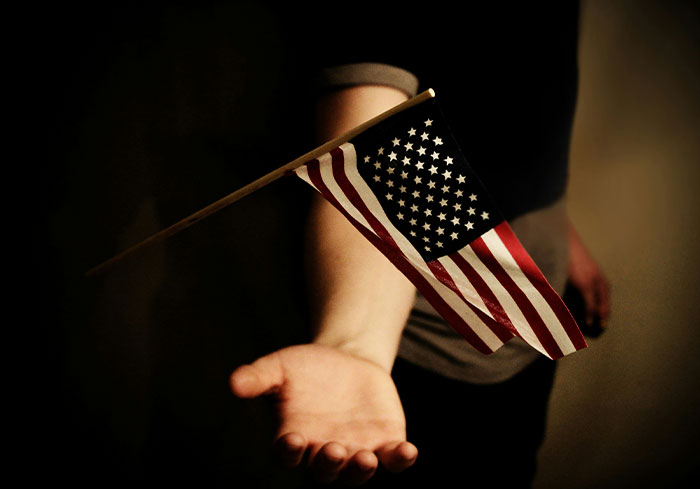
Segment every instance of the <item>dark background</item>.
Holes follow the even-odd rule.
[[[267,458],[273,412],[265,401],[240,402],[228,392],[228,376],[235,367],[271,350],[307,339],[300,237],[309,190],[294,179],[279,181],[98,278],[86,281],[82,274],[91,266],[312,148],[307,72],[298,62],[294,33],[281,11],[257,2],[151,2],[114,4],[70,4],[43,8],[29,33],[32,87],[43,133],[39,183],[42,199],[33,240],[34,263],[41,272],[38,328],[33,329],[38,369],[32,368],[30,423],[22,445],[35,467],[29,477],[72,482],[75,486],[178,485],[261,487],[293,486],[298,476],[278,470]],[[700,337],[696,312],[700,261],[697,244],[700,110],[698,53],[698,9],[687,2],[593,0],[583,3],[580,88],[572,150],[569,206],[572,218],[613,282],[613,316],[609,332],[581,352],[560,362],[536,487],[680,487],[695,475]]]
[[[256,487],[276,479],[266,457],[273,428],[270,406],[265,401],[241,403],[230,392],[227,379],[235,367],[280,347],[307,340],[301,240],[309,191],[305,183],[289,178],[276,182],[165,242],[126,261],[100,277],[85,279],[83,273],[103,260],[313,148],[308,76],[296,61],[296,51],[280,12],[261,2],[101,2],[55,6],[45,13],[40,67],[46,99],[42,112],[47,118],[47,158],[41,181],[46,222],[38,241],[37,257],[43,266],[41,323],[46,331],[46,369],[51,379],[36,415],[41,440],[37,456],[48,463],[43,474],[51,480],[71,480],[78,486],[180,485]]]

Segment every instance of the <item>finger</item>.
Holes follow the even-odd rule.
[[[368,450],[361,450],[353,455],[342,470],[341,474],[341,478],[344,483],[348,485],[360,485],[366,482],[374,475],[379,463],[376,455],[372,452]]]
[[[316,480],[321,483],[328,483],[333,481],[338,478],[341,469],[345,463],[348,456],[346,448],[342,445],[336,442],[329,442],[324,445],[314,457],[310,460],[311,470],[313,475]]]
[[[597,307],[597,303],[595,285],[591,284],[580,289],[583,298],[585,310],[585,322],[587,326],[592,326],[594,319],[598,314]]]
[[[287,433],[276,440],[273,447],[273,450],[277,459],[285,468],[293,468],[298,466],[301,462],[307,446],[307,442],[304,436],[298,433]]]
[[[601,276],[597,281],[597,295],[599,307],[599,315],[603,324],[609,318],[610,314],[610,288],[609,284],[605,278]]]
[[[236,396],[243,398],[251,398],[272,392],[282,385],[284,379],[283,374],[283,370],[278,355],[274,353],[260,358],[251,364],[238,367],[232,374],[230,379],[231,389]]]
[[[400,472],[411,466],[416,460],[418,453],[417,448],[412,444],[406,441],[402,441],[385,445],[376,451],[380,461],[385,468],[392,472]]]

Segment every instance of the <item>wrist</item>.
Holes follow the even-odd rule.
[[[366,335],[360,335],[351,337],[346,335],[342,336],[326,331],[322,331],[313,339],[312,343],[318,345],[329,347],[369,362],[377,366],[386,372],[390,374],[398,349],[398,342],[399,338],[393,339],[375,337],[373,338]]]

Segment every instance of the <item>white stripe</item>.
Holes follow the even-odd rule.
[[[351,144],[344,144],[341,148],[345,156],[345,168],[347,177],[371,213],[375,216],[390,235],[415,269],[425,278],[432,287],[453,310],[463,319],[488,347],[494,351],[502,346],[503,342],[485,325],[457,294],[437,279],[429,268],[420,254],[403,235],[394,226],[386,215],[381,205],[356,168],[356,156],[354,148]]]
[[[371,232],[376,235],[374,231],[359,211],[349,201],[337,184],[332,175],[332,157],[330,153],[326,153],[318,158],[319,164],[319,172],[322,180],[330,192],[344,209],[360,224]],[[304,165],[293,170],[295,173],[319,192],[321,191],[313,184],[308,172],[308,167]]]
[[[451,258],[447,255],[436,260],[443,266],[455,282],[462,295],[471,303],[480,310],[493,319],[491,312],[485,304],[479,294],[465,274],[459,268]]]
[[[329,152],[318,159],[321,178],[331,193],[345,210],[357,221],[364,227],[372,233],[376,235],[375,231],[372,228],[361,213],[348,199],[337,183],[333,175],[332,160],[332,156]]]
[[[505,245],[497,234],[495,230],[490,230],[481,237],[499,263],[515,283],[525,294],[536,310],[561,350],[566,354],[575,351],[576,349],[553,310],[517,264]]]
[[[293,170],[296,175],[301,178],[315,189],[318,191],[318,188],[315,187],[309,177],[308,173],[308,169],[306,165],[303,165]]]
[[[520,337],[534,348],[548,356],[549,356],[532,329],[522,312],[513,299],[510,294],[478,257],[471,247],[467,246],[458,252],[474,269],[477,274],[482,278],[490,290],[491,290],[518,333]]]

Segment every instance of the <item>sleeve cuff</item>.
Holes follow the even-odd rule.
[[[419,81],[414,74],[404,69],[391,65],[379,63],[356,63],[354,64],[346,64],[322,69],[318,76],[317,85],[320,90],[324,90],[359,85],[382,85],[396,88],[404,92],[410,97],[415,96],[418,89]]]

